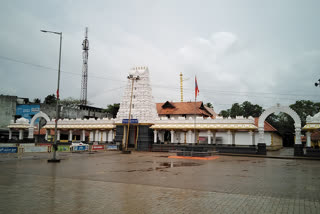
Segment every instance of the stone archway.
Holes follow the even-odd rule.
[[[296,137],[295,144],[301,144],[301,120],[298,114],[288,106],[280,106],[280,104],[276,104],[278,105],[271,107],[263,112],[261,116],[259,118],[258,126],[259,134],[259,138],[258,142],[261,143],[265,144],[264,137],[264,122],[265,120],[270,114],[278,112],[283,112],[287,114],[292,117],[295,123],[294,125],[295,127],[295,135]]]
[[[33,116],[32,120],[31,118],[30,127],[28,128],[29,130],[28,137],[29,139],[33,139],[34,137],[34,124],[35,120],[41,117],[45,119],[47,122],[51,120],[50,119],[47,114],[44,113],[40,111],[40,112]]]

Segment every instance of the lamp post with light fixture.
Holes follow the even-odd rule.
[[[127,150],[128,146],[129,131],[130,127],[131,115],[132,104],[133,90],[134,82],[135,80],[139,80],[141,78],[138,76],[129,75],[127,78],[132,81],[131,93],[130,100],[129,113],[128,122],[126,138],[124,150],[121,152],[125,154],[130,154],[131,152]]]
[[[53,154],[53,158],[48,160],[48,162],[61,162],[59,161],[61,160],[56,158],[57,142],[57,125],[59,117],[59,94],[60,78],[60,74],[61,60],[61,56],[62,38],[62,32],[58,32],[43,30],[41,30],[41,32],[46,33],[51,33],[56,34],[60,36],[60,41],[59,58],[58,73],[57,90],[56,110],[55,128],[54,143],[53,147],[54,149]]]

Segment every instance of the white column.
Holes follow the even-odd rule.
[[[249,145],[256,145],[254,144],[253,135],[253,131],[251,130],[248,132],[249,136]]]
[[[29,127],[28,130],[28,137],[29,139],[33,139],[34,137],[34,127]],[[40,133],[39,132],[39,134],[40,134]]]
[[[216,131],[212,131],[213,139],[212,140],[212,144],[217,144],[216,139]]]
[[[113,129],[109,130],[108,135],[108,142],[112,142],[113,140],[113,130],[111,130]]]
[[[72,130],[69,130],[69,136],[68,140],[71,141],[72,141],[72,137],[73,135]]]
[[[154,143],[157,143],[157,135],[158,131],[156,130],[154,130]]]
[[[94,135],[93,131],[90,131],[89,134],[89,142],[93,142],[94,140]]]
[[[264,136],[264,127],[258,129],[259,131],[259,136],[258,143],[263,143],[264,144],[265,143]]]
[[[228,144],[231,145],[232,145],[232,134],[230,130],[227,131],[228,140]]]
[[[301,144],[301,128],[295,128],[295,138],[296,136],[295,144]]]
[[[13,139],[12,138],[12,131],[9,127],[9,140]]]
[[[308,130],[306,134],[307,138],[306,147],[311,147],[311,132],[309,131]]]
[[[175,138],[174,140],[175,136],[175,131],[173,130],[171,130],[171,143],[174,143],[175,142]]]
[[[102,142],[107,142],[109,136],[108,135],[109,131],[108,133],[108,130],[106,130],[102,132]]]
[[[236,131],[232,131],[232,145],[237,145],[235,143],[235,139]]]
[[[186,133],[188,134],[187,139],[187,143],[192,143],[192,131],[190,130]]]
[[[46,129],[45,141],[46,140],[48,140],[48,136],[49,136],[50,129]]]
[[[57,141],[60,141],[60,134],[61,136],[60,130],[57,130]]]
[[[185,141],[185,132],[181,130],[180,135],[180,142],[182,145]]]
[[[207,132],[208,142],[208,144],[211,144],[211,131],[209,129]]]
[[[94,141],[98,142],[99,141],[99,137],[100,131],[99,130],[95,130],[95,132]]]
[[[85,130],[83,129],[81,133],[81,141],[85,141]]]
[[[19,132],[19,140],[23,140],[23,129],[20,129]]]

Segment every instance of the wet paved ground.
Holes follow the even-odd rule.
[[[102,152],[93,154],[59,153],[62,160],[59,164],[47,163],[48,154],[29,154],[20,160],[4,155],[0,157],[0,203],[0,213],[162,213],[320,213],[320,161],[271,159],[221,156],[217,159],[208,161],[198,160],[167,159],[167,153],[147,153],[137,152],[130,155],[124,155],[117,152]]]

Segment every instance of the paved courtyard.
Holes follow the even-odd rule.
[[[48,154],[30,154],[20,160],[13,157],[4,155],[0,156],[0,213],[163,213],[309,213],[320,213],[320,161],[271,159],[257,158],[219,156],[214,160],[185,160],[168,158],[169,153],[155,153],[135,152],[130,155],[124,155],[117,152],[100,152],[95,154],[83,153],[58,153],[62,163],[47,163]]]

